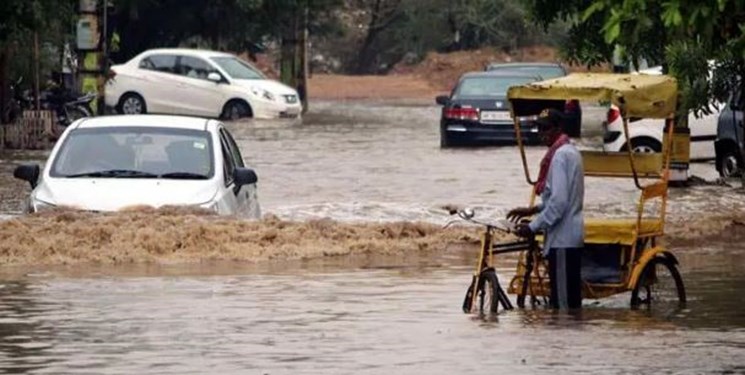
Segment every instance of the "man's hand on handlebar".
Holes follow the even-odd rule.
[[[507,219],[515,223],[519,222],[522,218],[529,217],[537,213],[538,213],[538,207],[534,206],[535,207],[521,207],[515,208],[508,212]]]
[[[515,234],[520,237],[527,238],[532,237],[534,234],[530,228],[528,224],[524,223],[520,223],[522,224],[518,224],[515,230]]]

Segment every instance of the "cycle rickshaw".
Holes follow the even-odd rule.
[[[585,215],[585,245],[582,258],[583,299],[597,299],[631,291],[630,303],[632,308],[683,307],[686,301],[685,289],[677,267],[677,259],[660,241],[664,235],[665,215],[668,198],[668,181],[671,155],[673,151],[673,132],[677,95],[677,82],[669,76],[587,73],[581,73],[550,80],[513,87],[508,92],[517,140],[526,181],[532,186],[536,181],[532,179],[525,152],[523,134],[527,130],[519,124],[521,118],[537,115],[542,110],[549,107],[562,108],[566,100],[594,101],[618,106],[624,120],[623,131],[628,136],[629,118],[650,118],[663,119],[666,127],[663,152],[654,154],[634,154],[627,143],[626,152],[582,151],[585,176],[633,180],[639,192],[635,218],[593,218]],[[503,243],[494,243],[495,232],[506,229],[500,225],[474,220],[473,212],[457,211],[461,219],[484,225],[485,228],[473,278],[463,303],[464,312],[496,313],[500,303],[504,309],[513,309],[512,303],[500,285],[493,265],[496,255],[518,252],[517,269],[507,288],[508,293],[515,294],[518,307],[524,307],[528,298],[533,306],[545,302],[550,293],[548,268],[540,250],[542,239],[540,235],[530,239]],[[536,195],[532,192],[529,205],[535,205]]]

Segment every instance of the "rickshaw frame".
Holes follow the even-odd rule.
[[[659,264],[666,266],[674,280],[680,304],[685,305],[685,290],[677,268],[678,259],[657,241],[664,235],[673,134],[677,101],[677,82],[672,77],[661,75],[646,75],[582,73],[510,88],[508,92],[515,132],[526,181],[533,187],[536,183],[531,177],[519,121],[527,116],[534,116],[549,107],[561,108],[566,100],[594,101],[616,105],[621,112],[627,151],[620,153],[593,151],[582,151],[585,176],[600,177],[632,178],[640,194],[636,218],[628,220],[608,219],[586,220],[586,247],[606,247],[619,251],[618,280],[597,282],[583,280],[583,297],[591,299],[602,298],[632,290],[631,306],[635,307],[644,302],[639,296],[640,288],[645,288],[647,295],[646,305],[651,305],[651,287],[657,282],[658,274],[655,267]],[[508,293],[517,294],[517,305],[524,308],[526,296],[535,304],[539,297],[547,297],[550,293],[548,271],[540,249],[541,237],[520,243],[492,244],[494,227],[488,225],[482,239],[482,248],[472,283],[462,307],[466,313],[476,305],[477,294],[472,292],[484,285],[483,277],[491,278],[494,254],[516,251],[520,253],[515,275],[509,284]],[[629,135],[629,118],[663,118],[667,127],[662,154],[634,154]],[[650,220],[645,217],[645,204],[654,199],[660,199],[659,216]],[[506,310],[512,307],[505,301],[498,283],[493,294]],[[529,204],[534,207],[536,199],[535,189],[531,188]],[[655,179],[652,183],[643,185],[640,179]],[[601,252],[606,250],[589,250]]]

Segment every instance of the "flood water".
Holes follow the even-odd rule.
[[[673,316],[658,316],[628,309],[629,295],[587,302],[581,316],[559,315],[541,309],[501,312],[496,319],[482,319],[459,312],[475,256],[472,246],[423,251],[393,248],[392,242],[377,242],[347,256],[328,257],[335,251],[263,262],[228,261],[238,256],[212,258],[217,242],[206,242],[202,260],[197,253],[187,262],[133,252],[126,263],[108,262],[83,253],[81,263],[68,262],[73,249],[56,249],[44,257],[45,264],[8,265],[0,268],[0,373],[96,374],[175,373],[264,374],[409,374],[413,373],[452,374],[479,371],[536,374],[745,374],[745,315],[740,296],[745,280],[745,226],[736,225],[687,241],[674,241],[689,300],[687,309]],[[360,247],[361,237],[387,231],[386,222],[428,222],[440,225],[449,219],[440,208],[444,203],[475,207],[481,216],[503,215],[510,207],[527,203],[528,195],[517,152],[513,147],[439,150],[437,107],[328,102],[316,103],[302,124],[289,122],[243,122],[230,124],[248,163],[259,173],[259,197],[264,212],[295,222],[330,218],[324,225],[344,228],[328,236],[342,247]],[[706,225],[707,217],[734,215],[742,211],[745,199],[731,187],[703,186],[671,191],[669,223],[694,223],[685,233]],[[587,216],[630,214],[638,195],[630,182],[588,180]],[[16,163],[44,159],[45,152],[5,154],[0,163],[0,216],[17,217],[27,186],[8,177]],[[46,232],[68,247],[89,246],[83,238],[65,242],[71,236],[100,236],[104,229],[62,231],[59,226],[73,227],[76,222],[53,217],[27,222],[44,228],[38,233],[22,225],[10,228],[43,237]],[[134,231],[148,219],[128,217],[112,224],[122,232]],[[711,180],[717,175],[712,164],[695,164],[692,173]],[[503,283],[512,276],[514,259],[506,258],[498,270]],[[532,165],[537,165],[544,149],[534,147],[527,152]],[[299,242],[311,232],[301,225],[297,236],[285,240]],[[399,235],[422,250],[422,242],[412,241],[403,229]],[[362,232],[358,223],[382,225]],[[212,224],[199,222],[199,229],[208,233]],[[426,238],[432,229],[415,228]],[[54,263],[67,250],[67,260]],[[21,235],[13,241],[31,241]]]
[[[457,252],[426,257],[368,257],[299,262],[276,265],[204,264],[197,266],[130,266],[77,269],[52,269],[3,282],[0,292],[0,367],[8,373],[84,374],[186,373],[255,374],[409,374],[414,373],[449,374],[488,370],[498,373],[555,374],[745,374],[745,320],[739,296],[745,277],[745,260],[742,253],[716,248],[680,250],[689,298],[688,309],[671,318],[628,309],[628,295],[593,302],[588,300],[581,316],[559,315],[541,309],[501,312],[496,319],[483,320],[459,311],[464,292],[470,280],[471,257]],[[502,281],[510,276],[512,268],[499,268]]]

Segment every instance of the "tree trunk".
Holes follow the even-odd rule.
[[[372,45],[381,29],[379,25],[381,16],[381,0],[376,0],[376,1],[371,12],[371,18],[368,25],[367,33],[359,51],[355,65],[354,72],[357,74],[362,74],[369,73],[369,70],[373,53],[372,49]]]
[[[307,34],[308,10],[307,2],[300,2],[293,10],[288,22],[284,23],[281,32],[280,80],[287,85],[296,89],[303,108],[303,112],[307,111],[308,106],[307,101],[307,48],[308,38]]]
[[[371,73],[373,66],[374,61],[372,61],[375,55],[373,47],[373,43],[381,30],[375,29],[369,31],[362,45],[355,64],[355,68],[354,72],[357,74],[364,74]]]
[[[293,87],[297,87],[297,75],[298,63],[297,59],[298,35],[298,24],[297,9],[287,22],[283,24],[281,32],[280,70],[280,80],[289,86]]]
[[[308,50],[309,34],[308,24],[309,20],[309,8],[307,3],[306,3],[303,10],[303,16],[302,29],[299,30],[301,43],[299,57],[300,61],[300,65],[297,89],[303,109],[303,113],[308,112],[308,103],[307,88],[309,73],[309,58],[308,60],[309,52]]]
[[[738,144],[738,149],[741,163],[739,165],[739,171],[742,185],[740,190],[745,191],[745,127],[737,128],[739,126],[744,123],[741,119],[739,123],[735,121],[735,135],[740,134],[740,139],[736,140]],[[745,89],[745,66],[745,59],[741,58],[739,64],[740,77],[739,79],[740,101],[739,105],[742,105]]]
[[[10,123],[9,119],[5,110],[10,103],[8,102],[13,99],[9,97],[8,70],[8,64],[10,52],[10,47],[8,43],[3,43],[0,49],[0,125]],[[1,143],[4,140],[0,140]]]
[[[39,39],[39,35],[38,31],[34,31],[34,44],[33,63],[34,85],[34,109],[38,111],[40,108],[40,62]]]
[[[375,0],[375,2],[370,10],[371,16],[368,26],[367,33],[359,51],[354,67],[354,72],[358,74],[364,74],[369,73],[373,70],[375,61],[373,61],[375,54],[374,44],[379,34],[389,27],[394,22],[398,19],[401,0]]]

